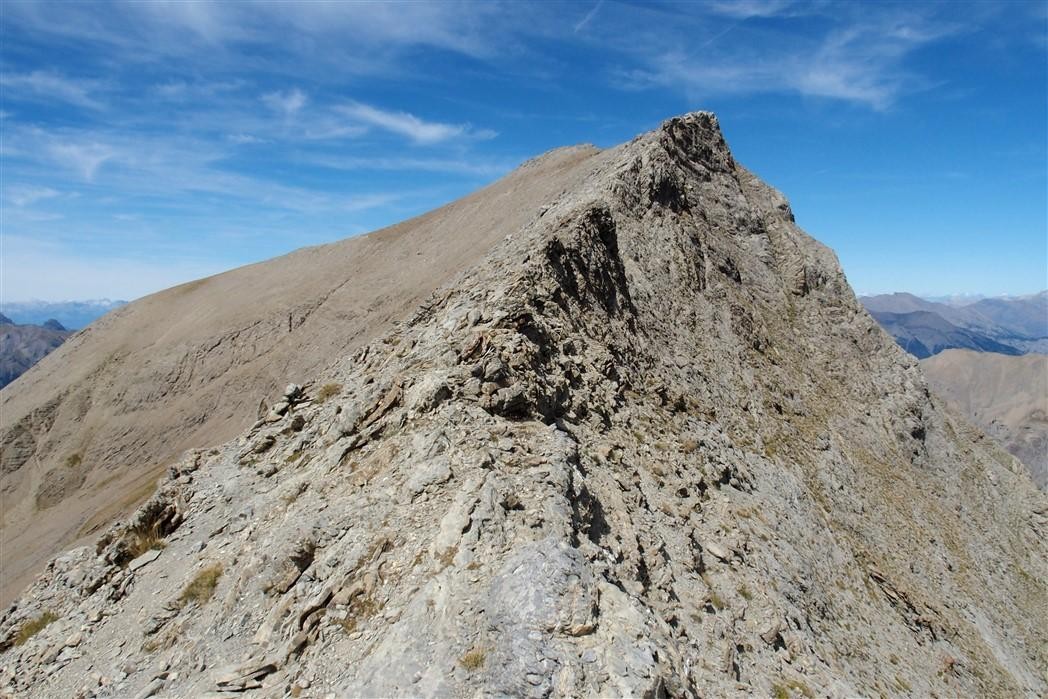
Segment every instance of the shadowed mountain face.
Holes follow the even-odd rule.
[[[1019,355],[1023,352],[1016,348],[996,341],[982,334],[957,327],[936,313],[927,311],[915,311],[906,313],[871,312],[873,316],[886,331],[890,333],[904,350],[920,359],[928,357],[950,348],[962,348],[985,352],[996,352],[1009,355]]]
[[[983,429],[1025,464],[1040,487],[1048,487],[1048,356],[1041,354],[1029,354],[1019,357],[959,350],[947,350],[921,363],[931,387],[955,409]]]
[[[85,546],[57,557],[0,620],[0,684],[19,694],[71,696],[117,653],[128,670],[93,691],[109,696],[205,696],[217,691],[265,695],[408,696],[1038,696],[1048,691],[1043,672],[1048,636],[1034,610],[1048,605],[1048,501],[1013,457],[947,410],[929,391],[919,367],[873,321],[852,294],[832,252],[800,231],[785,199],[735,162],[711,113],[680,117],[617,148],[555,150],[467,199],[391,229],[180,287],[130,305],[67,344],[17,382],[37,381],[51,407],[19,405],[13,443],[35,456],[18,464],[19,487],[63,504],[20,513],[26,526],[45,525],[79,503],[60,489],[31,491],[34,483],[74,483],[101,504],[113,496],[104,479],[126,479],[158,462],[172,466],[148,503]],[[231,442],[214,442],[228,416],[247,420]],[[54,459],[79,443],[85,458],[65,466]],[[164,461],[176,441],[200,448]]]
[[[919,358],[927,357],[949,348],[968,349],[1014,355],[1029,352],[1048,353],[1048,291],[1026,297],[984,299],[963,305],[953,305],[933,302],[905,293],[864,297],[860,299],[865,307],[898,342],[905,349]]]
[[[64,342],[71,333],[55,320],[49,320],[41,326],[33,325],[17,325],[5,316],[0,315],[0,388],[7,386],[41,359]]]

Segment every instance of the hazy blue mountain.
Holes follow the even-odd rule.
[[[942,303],[907,293],[898,293],[861,297],[862,303],[899,344],[916,356],[923,358],[948,348],[955,348],[1015,355],[1030,352],[1048,353],[1048,291],[1028,296],[987,298],[975,296],[966,304],[951,296],[950,303]]]
[[[1008,355],[1022,355],[1023,351],[1015,347],[998,342],[988,336],[956,326],[935,313],[927,311],[916,311],[908,313],[879,313],[875,312],[871,314],[885,330],[889,332],[903,349],[921,359],[932,356],[946,349],[967,349],[985,352],[995,352]]]
[[[14,322],[20,324],[44,325],[48,320],[55,320],[66,329],[81,329],[106,313],[127,303],[122,300],[99,299],[93,300],[54,302],[39,301],[7,302],[0,303],[0,310]]]
[[[56,320],[50,319],[43,325],[25,324],[21,325],[13,323],[4,315],[0,314],[0,388],[7,386],[41,359],[63,343],[73,333],[67,330]]]
[[[1026,297],[1004,298],[990,298],[982,299],[966,307],[990,319],[998,325],[1012,332],[1021,339],[1035,339],[1048,338],[1048,290],[1038,294]]]

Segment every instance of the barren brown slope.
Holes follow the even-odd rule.
[[[589,147],[559,149],[531,162],[487,188],[423,216],[371,234],[298,252],[156,293],[111,313],[75,336],[1,393],[0,444],[3,448],[0,498],[3,514],[0,602],[7,603],[50,556],[147,497],[160,470],[187,448],[221,443],[254,422],[258,405],[289,377],[309,378],[323,366],[380,335],[418,306],[430,293],[482,258],[493,244],[539,215],[540,209],[587,174],[596,150]]]
[[[921,362],[923,369],[933,389],[953,407],[997,440],[1028,467],[1035,481],[1042,488],[1048,486],[1048,355],[1034,354],[1015,356],[959,350],[948,350]]]

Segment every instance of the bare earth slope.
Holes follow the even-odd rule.
[[[1017,357],[960,350],[948,350],[921,362],[931,386],[947,403],[997,440],[1028,467],[1035,481],[1043,488],[1048,486],[1048,355],[1032,354]]]
[[[648,696],[1042,696],[1048,689],[1044,674],[1048,502],[1015,459],[951,413],[929,392],[917,362],[897,347],[856,301],[832,253],[797,228],[785,199],[734,162],[712,114],[698,113],[675,119],[627,144],[595,154],[535,209],[425,300],[407,320],[337,360],[231,443],[189,453],[173,467],[159,492],[128,521],[109,528],[96,543],[60,555],[0,619],[0,685],[16,696],[200,696],[233,691],[252,696]],[[480,217],[447,234],[446,244],[490,225]],[[535,170],[515,174],[525,188]]]
[[[0,510],[3,514],[0,548],[0,599],[7,604],[49,557],[147,498],[161,470],[187,448],[220,443],[242,431],[256,419],[258,405],[291,378],[301,380],[387,331],[435,289],[484,256],[495,242],[538,215],[540,207],[584,176],[594,149],[580,147],[555,151],[485,189],[424,216],[372,234],[309,249],[164,291],[118,309],[81,332],[0,393],[0,476]]]

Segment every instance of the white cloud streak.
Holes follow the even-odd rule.
[[[905,68],[904,59],[915,50],[957,31],[953,25],[935,24],[918,14],[872,13],[850,17],[835,17],[832,28],[818,35],[797,35],[746,27],[745,19],[801,11],[791,3],[768,2],[716,5],[711,9],[740,19],[694,49],[678,47],[670,50],[651,45],[639,47],[635,52],[646,67],[624,71],[625,87],[660,87],[680,90],[698,99],[712,95],[740,95],[790,93],[806,97],[826,98],[863,105],[877,111],[891,108],[904,93],[925,88],[929,82]],[[716,41],[731,30],[733,42]]]
[[[118,151],[105,144],[96,142],[75,142],[58,140],[49,142],[46,151],[51,159],[60,165],[80,174],[85,181],[92,182],[100,167],[105,163],[112,160],[118,156]]]
[[[579,22],[576,23],[573,28],[573,34],[578,34],[583,29],[592,21],[599,11],[603,4],[604,0],[598,0],[594,5]]]
[[[407,138],[418,144],[430,145],[466,136],[483,139],[491,138],[496,135],[493,131],[487,130],[475,131],[469,124],[454,124],[426,121],[412,114],[405,112],[383,110],[360,102],[337,107],[338,111],[356,122],[375,127]]]
[[[105,109],[105,104],[91,94],[100,88],[98,81],[72,79],[53,72],[38,70],[26,73],[4,73],[0,78],[0,84],[5,90],[20,96],[41,100],[62,102],[95,110]]]
[[[313,156],[302,159],[305,163],[336,170],[359,171],[394,171],[451,174],[487,178],[503,175],[513,168],[520,160],[492,161],[481,157],[465,158],[424,158],[375,156],[371,157],[319,157]]]
[[[4,195],[4,199],[15,207],[20,208],[31,206],[37,202],[57,197],[62,193],[49,187],[43,187],[20,185],[16,184],[7,186]]]

